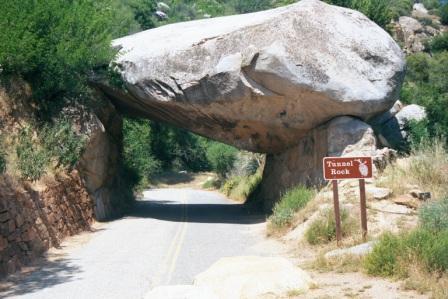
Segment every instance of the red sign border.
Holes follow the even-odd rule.
[[[325,157],[322,159],[323,173],[324,180],[328,181],[339,180],[359,179],[368,179],[373,177],[373,160],[371,156],[360,156],[350,157],[352,156],[338,157],[333,156],[331,157]],[[326,159],[336,159],[342,158],[341,159],[347,158],[354,159],[369,159],[372,166],[372,169],[371,176],[364,177],[348,178],[337,179],[331,178],[327,178],[325,175],[325,163]]]

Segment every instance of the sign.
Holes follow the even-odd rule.
[[[335,216],[336,232],[336,237],[339,246],[342,239],[341,220],[340,215],[338,187],[338,180],[345,179],[359,179],[360,199],[361,221],[362,235],[365,242],[367,239],[367,215],[366,202],[365,179],[368,178],[372,178],[372,157],[327,157],[323,159],[323,167],[324,179],[332,181],[333,189],[334,212]]]
[[[323,159],[323,168],[324,178],[327,180],[354,179],[364,179],[372,177],[372,157],[327,157]]]

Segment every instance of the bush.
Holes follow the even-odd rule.
[[[224,194],[232,199],[243,202],[247,200],[249,197],[255,190],[261,181],[262,175],[260,171],[259,171],[254,174],[247,176],[240,176],[232,177],[225,182],[221,189]]]
[[[18,158],[17,165],[23,179],[33,180],[37,180],[45,173],[48,166],[50,164],[51,158],[50,154],[35,141],[32,136],[32,132],[28,129],[24,129],[20,132],[18,140],[18,144],[16,148],[16,153]]]
[[[141,120],[125,118],[123,124],[123,154],[124,164],[127,169],[131,170],[134,175],[134,183],[140,188],[144,188],[147,183],[149,182],[150,178],[160,170],[161,163],[152,155],[151,141],[152,141],[150,122],[146,120]]]
[[[403,251],[403,244],[401,239],[397,236],[393,235],[389,233],[385,233],[387,234],[382,235],[378,242],[374,247],[371,253],[368,254],[365,259],[364,266],[368,273],[373,275],[384,276],[391,276],[396,273],[397,269],[398,258]]]
[[[419,2],[423,3],[423,4],[427,10],[433,10],[438,8],[439,6],[440,8],[440,0],[422,0]]]
[[[273,225],[277,227],[281,227],[289,225],[293,219],[295,213],[306,206],[307,203],[312,199],[315,194],[314,191],[303,186],[298,186],[288,191],[281,197],[280,201],[276,203],[273,209],[273,213],[270,217],[270,220]]]
[[[324,244],[328,243],[336,239],[336,226],[334,213],[334,209],[327,209],[320,218],[316,220],[312,223],[308,229],[305,234],[306,239],[311,245]],[[342,236],[345,237],[351,235],[354,229],[355,225],[354,220],[349,214],[347,210],[341,208],[340,214],[341,220],[341,224]]]
[[[448,3],[444,4],[440,9],[440,15],[442,24],[447,25],[448,25]]]
[[[411,14],[414,2],[413,0],[396,0],[390,2],[390,10],[391,18],[395,20],[399,18],[401,16],[407,16]]]
[[[70,122],[65,120],[59,120],[54,123],[45,125],[41,131],[40,129],[40,139],[43,146],[50,156],[56,158],[58,165],[62,165],[64,167],[73,168],[80,158],[86,142],[86,138],[83,136],[78,136],[74,131]]]
[[[40,0],[32,1],[11,0],[0,2],[0,10],[2,14],[0,20],[0,40],[0,64],[3,70],[3,74],[19,74],[32,85],[35,98],[49,100],[63,100],[64,95],[75,96],[86,90],[87,86],[87,79],[91,71],[99,65],[107,65],[114,55],[110,45],[111,39],[113,35],[126,32],[130,21],[125,19],[119,11],[114,9],[114,0],[91,1]]]
[[[422,253],[422,259],[426,265],[429,271],[436,272],[443,272],[448,271],[448,230],[445,230],[436,235],[432,235],[428,239],[432,242],[428,242],[425,244],[423,244]]]
[[[335,5],[346,7],[357,10],[363,13],[370,19],[376,23],[380,26],[384,28],[389,24],[392,18],[392,13],[390,4],[390,0],[326,0],[326,2]]]
[[[448,197],[441,200],[425,204],[419,211],[419,216],[420,222],[422,227],[428,230],[437,232],[444,230],[448,230]]]
[[[364,267],[369,274],[381,276],[394,276],[403,278],[409,276],[409,268],[416,263],[422,263],[428,272],[448,271],[448,244],[448,230],[437,232],[427,230],[423,228],[419,228],[409,233],[400,235],[394,235],[387,233],[382,236],[374,247],[371,253],[366,256],[364,263]]]
[[[447,51],[448,49],[448,32],[443,32],[443,33],[431,39],[429,43],[429,47],[432,52],[436,52]]]
[[[430,140],[430,137],[428,129],[428,121],[429,120],[426,119],[419,121],[412,120],[405,123],[404,129],[407,133],[407,141],[409,145],[413,148],[417,147],[421,144]]]
[[[213,169],[221,178],[225,178],[230,170],[231,170],[236,159],[237,149],[233,147],[224,144],[218,143],[213,143],[207,148],[207,152],[206,154],[209,161]]]

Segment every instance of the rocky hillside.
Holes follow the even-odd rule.
[[[61,126],[57,120],[52,128],[40,125],[37,117],[38,111],[34,105],[29,85],[17,77],[6,82],[2,82],[0,89],[0,138],[2,139],[0,151],[1,166],[0,181],[0,275],[14,272],[22,266],[28,264],[50,247],[57,246],[64,237],[88,230],[94,219],[104,220],[118,215],[128,203],[124,202],[128,198],[119,190],[120,186],[126,188],[117,174],[119,166],[119,147],[121,135],[120,119],[110,104],[101,106],[96,114],[81,106],[64,107],[64,119],[69,121],[70,127]],[[75,154],[73,166],[67,160]],[[96,115],[101,115],[101,120]]]

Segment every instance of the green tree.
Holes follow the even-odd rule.
[[[448,25],[448,3],[444,4],[440,9],[440,15],[442,24]]]
[[[161,164],[153,155],[151,146],[152,138],[150,122],[147,120],[133,119],[125,118],[123,124],[123,157],[126,168],[132,172],[136,177],[135,179],[139,185],[145,184],[149,182],[150,178],[160,170]]]
[[[67,96],[76,98],[87,89],[86,82],[89,75],[96,66],[108,63],[115,54],[110,47],[110,43],[112,36],[128,32],[132,22],[126,16],[115,10],[117,6],[113,0],[75,0],[71,1],[61,0],[11,0],[9,1],[0,1],[0,40],[0,63],[3,75],[12,74],[19,74],[32,84],[35,97],[40,100],[59,100]]]

